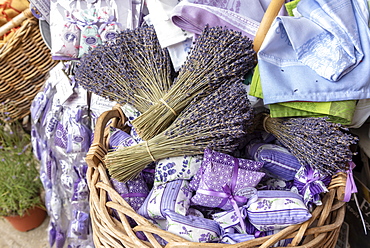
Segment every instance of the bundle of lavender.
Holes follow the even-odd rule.
[[[218,27],[214,27],[210,28],[206,26],[203,32],[195,44],[190,54],[184,64],[180,69],[178,76],[169,90],[160,100],[132,122],[141,138],[148,140],[166,129],[188,104],[197,96],[205,92],[209,93],[215,90],[219,85],[233,81],[234,78],[242,78],[251,69],[256,65],[255,53],[252,47],[252,41],[238,32]]]
[[[246,135],[248,127],[252,124],[253,118],[253,112],[245,90],[240,80],[234,80],[233,84],[222,84],[217,90],[200,100],[196,99],[184,109],[172,124],[164,131],[151,139],[136,145],[111,152],[106,155],[105,160],[108,170],[112,177],[120,181],[126,181],[132,179],[137,175],[149,164],[153,161],[169,157],[203,154],[205,148],[225,153],[229,153],[235,151],[239,144],[240,138]]]
[[[172,83],[173,70],[170,58],[167,49],[162,49],[160,45],[153,26],[145,26],[130,30],[125,30],[118,34],[115,39],[98,46],[90,51],[81,58],[80,62],[75,74],[75,81],[87,90],[110,100],[115,101],[121,104],[129,103],[141,112],[146,111],[153,103],[158,101],[168,90]]]
[[[339,124],[326,121],[326,118],[317,118],[313,117],[305,118],[276,118],[266,117],[264,120],[264,127],[266,131],[272,133],[284,146],[288,148],[293,155],[297,158],[302,165],[308,165],[320,171],[325,175],[334,175],[340,171],[344,171],[348,169],[347,162],[351,161],[353,154],[350,149],[350,144],[356,144],[359,139],[350,134],[342,131],[349,131]]]

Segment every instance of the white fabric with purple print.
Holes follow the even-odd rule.
[[[137,213],[147,218],[152,219],[165,219],[164,215],[163,210],[167,209],[172,210],[179,214],[184,215],[187,213],[190,205],[190,199],[192,195],[191,191],[189,187],[189,182],[186,180],[175,180],[162,185],[154,186],[143,204],[138,210]]]
[[[164,211],[168,223],[167,227],[167,231],[177,235],[187,240],[194,242],[205,242],[209,243],[214,242],[219,242],[222,235],[222,230],[218,224],[218,223],[213,220],[208,219],[190,215],[184,216],[173,211],[169,210]]]
[[[311,214],[305,205],[301,196],[291,191],[269,190],[262,190],[257,192],[258,197],[257,201],[251,203],[247,208],[248,218],[251,224],[255,226],[260,231],[267,231],[271,230],[282,229],[290,225],[302,223],[312,217]]]
[[[320,194],[328,192],[327,186],[331,180],[331,176],[322,176],[318,170],[313,169],[309,166],[303,166],[297,173],[294,179],[294,183],[293,184],[297,189],[299,193],[303,198],[304,203],[308,206],[312,204],[318,205],[322,205]]]
[[[156,162],[155,175],[155,180],[154,185],[159,185],[171,181],[178,179],[184,179],[189,180],[196,174],[200,167],[202,162],[202,156],[190,156],[184,155],[186,156],[171,157],[160,160]]]

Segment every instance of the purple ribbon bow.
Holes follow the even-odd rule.
[[[349,170],[347,170],[347,178],[345,190],[345,193],[343,201],[348,202],[349,202],[351,197],[352,193],[357,193],[357,188],[354,180],[352,171],[355,167],[356,166],[354,162],[352,161],[350,161],[349,164]]]
[[[294,179],[294,185],[298,188],[299,192],[302,196],[303,196],[307,195],[304,193],[308,190],[313,199],[312,200],[317,202],[320,198],[320,193],[324,192],[326,190],[322,185],[317,182],[320,181],[326,186],[330,183],[331,179],[331,177],[330,176],[320,177],[320,175],[319,174],[315,175],[314,171],[310,166],[306,166],[305,169],[304,179],[306,179],[306,182],[299,181],[298,179]],[[304,201],[307,205],[307,199],[304,199]]]
[[[243,203],[247,202],[247,198],[243,196],[234,195],[233,192],[234,192],[238,174],[239,162],[237,159],[234,159],[234,164],[232,177],[231,181],[230,186],[226,184],[222,186],[222,188],[223,192],[213,191],[215,190],[209,189],[205,190],[201,189],[198,189],[198,192],[206,195],[220,197],[224,199],[221,202],[218,207],[220,208],[226,204],[228,202],[230,202],[234,209],[237,215],[241,225],[243,231],[246,232],[246,228],[244,220],[241,215],[240,209],[239,208],[237,204],[237,202]]]

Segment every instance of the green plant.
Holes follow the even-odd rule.
[[[43,205],[40,195],[42,185],[39,176],[39,172],[37,168],[38,164],[38,160],[34,156],[32,149],[31,139],[30,134],[25,131],[19,121],[7,122],[5,117],[0,122],[0,216],[18,215],[23,216],[27,211],[27,209],[37,206],[42,207]],[[3,111],[2,115],[7,115]]]

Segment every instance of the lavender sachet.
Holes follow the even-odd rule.
[[[136,212],[143,204],[150,191],[149,190],[145,181],[141,174],[140,174],[134,179],[130,180],[125,183],[120,182],[116,180],[113,178],[111,178],[111,182],[113,187],[126,201]]]
[[[243,206],[248,200],[245,194],[246,190],[255,187],[260,181],[265,174],[266,173],[245,169],[246,168],[252,168],[254,169],[262,167],[262,163],[250,160],[244,160],[232,157],[233,156],[206,150],[204,160],[204,171],[195,195],[191,199],[192,204],[228,210],[233,208],[236,210],[237,206]],[[241,162],[247,163],[242,165]]]
[[[150,191],[146,182],[142,174],[139,174],[137,177],[124,183],[118,181],[111,177],[111,182],[113,187],[127,202],[135,211],[141,207],[144,202]],[[125,132],[119,129],[110,126],[110,134],[108,147],[113,150],[118,149],[121,147],[128,147],[138,143],[134,140],[131,136]]]
[[[155,178],[154,185],[159,185],[173,180],[182,179],[189,180],[196,174],[200,167],[203,159],[202,155],[193,156],[183,155],[185,156],[170,157],[160,160],[156,162],[155,173]]]
[[[286,181],[293,180],[297,172],[302,166],[296,157],[292,154],[284,147],[273,144],[269,144],[259,143],[250,147],[249,151],[249,155],[255,160],[263,163],[263,171],[270,176],[278,178]]]
[[[298,192],[303,198],[305,205],[309,207],[313,204],[318,205],[322,205],[320,194],[328,191],[327,187],[331,181],[331,176],[327,176],[322,175],[318,170],[314,169],[309,166],[303,166],[297,173],[294,179],[293,185],[297,188]]]
[[[212,150],[208,148],[204,150],[204,155],[203,160],[196,174],[195,174],[190,182],[190,187],[195,191],[198,187],[205,170],[206,167],[214,163],[219,164],[226,165],[232,167],[234,166],[236,160],[238,163],[240,168],[251,171],[260,171],[263,165],[263,163],[241,158],[236,158],[230,155]]]

